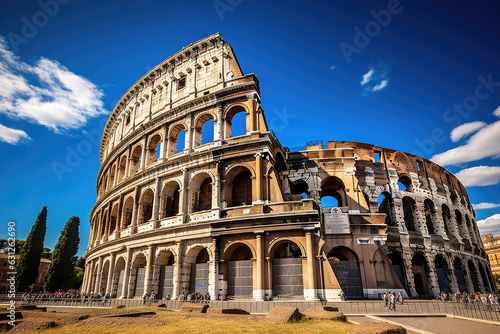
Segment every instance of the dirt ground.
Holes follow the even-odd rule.
[[[154,334],[163,333],[302,333],[306,334],[319,333],[345,333],[356,326],[352,323],[327,320],[312,320],[283,324],[270,324],[264,321],[265,316],[255,315],[229,314],[195,314],[172,311],[150,307],[143,308],[119,309],[87,309],[76,311],[72,313],[58,313],[35,311],[23,311],[23,318],[20,324],[11,329],[7,333],[66,333],[70,334],[85,333]],[[115,317],[121,315],[149,311],[155,311],[155,315],[143,315],[136,317]]]

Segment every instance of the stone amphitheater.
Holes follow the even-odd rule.
[[[145,294],[177,296],[194,292],[209,293],[213,299],[266,300],[339,300],[342,291],[348,299],[377,298],[384,290],[401,291],[409,297],[426,297],[442,291],[493,291],[494,285],[489,264],[465,188],[450,172],[430,161],[414,155],[369,144],[336,141],[312,142],[300,149],[284,147],[268,126],[261,102],[259,82],[254,74],[244,75],[231,46],[217,33],[187,46],[150,70],[126,91],[109,116],[101,141],[100,156],[101,167],[97,177],[97,201],[90,214],[91,231],[86,256],[86,268],[82,290],[87,293],[108,293],[114,298],[141,298]],[[243,122],[243,133],[235,133],[236,120]]]

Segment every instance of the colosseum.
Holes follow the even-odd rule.
[[[153,68],[128,89],[111,112],[103,133],[100,150],[101,167],[97,177],[97,201],[90,214],[91,231],[86,255],[86,268],[82,290],[87,293],[108,293],[114,298],[141,298],[145,294],[176,296],[193,292],[208,293],[214,298],[228,300],[339,300],[341,291],[350,299],[377,298],[382,291],[403,291],[408,297],[427,297],[442,291],[493,291],[494,285],[489,264],[465,188],[450,172],[430,161],[414,155],[369,144],[336,141],[308,143],[304,148],[291,150],[283,146],[267,125],[257,77],[253,74],[244,75],[231,46],[217,33],[185,47]],[[238,116],[246,126],[240,136],[232,131]]]

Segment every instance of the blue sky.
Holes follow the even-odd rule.
[[[270,125],[285,146],[298,147],[311,140],[344,140],[366,142],[431,158],[458,175],[467,187],[482,232],[500,230],[500,65],[499,58],[500,22],[500,3],[496,1],[326,1],[261,1],[239,0],[193,1],[99,1],[61,0],[23,1],[2,2],[0,9],[0,133],[1,170],[0,218],[5,228],[0,231],[0,238],[6,238],[8,220],[17,222],[17,238],[25,238],[38,213],[45,204],[49,207],[46,246],[53,247],[65,222],[74,214],[82,219],[80,255],[86,250],[89,232],[88,217],[96,198],[95,181],[99,166],[98,141],[108,113],[128,87],[155,65],[183,47],[217,31],[233,46],[244,73],[255,73],[260,79],[263,104]]]

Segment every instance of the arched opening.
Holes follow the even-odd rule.
[[[109,235],[113,234],[115,232],[117,225],[118,213],[119,209],[119,205],[117,204],[115,204],[112,209],[110,219],[109,225],[110,223],[109,231]]]
[[[468,290],[466,282],[466,275],[463,264],[462,264],[461,260],[457,257],[454,261],[454,267],[455,275],[457,279],[459,291],[463,292]]]
[[[462,215],[460,211],[459,210],[455,210],[455,217],[456,223],[459,229],[459,233],[461,238],[466,239],[464,238],[468,238],[467,234],[464,231],[465,227],[463,221]]]
[[[209,174],[205,173],[199,173],[194,176],[190,183],[191,198],[190,207],[190,212],[196,212],[200,211],[211,210],[212,206],[212,180]]]
[[[465,217],[465,221],[466,225],[465,225],[467,229],[468,235],[471,241],[471,242],[475,243],[474,232],[469,218],[466,214]],[[476,245],[477,247],[477,244]]]
[[[402,202],[403,202],[403,206],[404,218],[405,225],[408,231],[416,231],[414,220],[415,201],[412,198],[408,197],[403,197]]]
[[[115,265],[113,277],[113,283],[112,287],[111,296],[113,298],[118,298],[122,297],[122,293],[125,275],[125,261],[121,256],[117,261]]]
[[[345,200],[345,187],[343,182],[337,177],[330,176],[323,180],[321,187],[321,207],[332,207],[339,206],[337,207],[348,206]]]
[[[147,153],[147,166],[152,164],[154,163],[160,158],[161,154],[161,142],[162,138],[158,133],[151,138],[147,147],[148,152]]]
[[[297,244],[290,242],[284,242],[276,248],[273,254],[272,265],[272,295],[281,298],[299,297],[304,295],[301,251]]]
[[[133,150],[130,162],[130,175],[133,175],[138,172],[141,165],[142,159],[142,146],[138,146]]]
[[[126,176],[126,170],[127,156],[123,156],[120,160],[119,166],[118,169],[118,178],[119,180],[123,180]]]
[[[236,137],[239,136],[246,135],[247,131],[246,116],[246,111],[243,107],[239,106],[235,106],[230,109],[226,114],[226,119],[225,124],[226,122],[225,130],[226,138]]]
[[[109,273],[110,262],[108,261],[106,261],[103,266],[102,269],[101,274],[101,278],[99,288],[99,292],[103,295],[106,291],[107,282]]]
[[[126,228],[132,224],[132,215],[134,202],[134,198],[132,197],[128,197],[123,206],[122,213],[122,229]]]
[[[185,148],[185,130],[186,130],[184,125],[182,124],[178,124],[172,129],[171,129],[168,141],[169,152],[169,156],[183,151]]]
[[[434,224],[433,223],[433,219],[435,212],[435,208],[434,204],[431,200],[427,199],[424,202],[424,211],[426,222],[427,229],[429,234],[435,234]]]
[[[213,142],[214,140],[214,117],[210,114],[205,114],[199,118],[195,127],[194,134],[194,147],[198,147],[198,146]]]
[[[195,211],[201,211],[210,210],[212,206],[212,182],[211,178],[207,178],[201,183],[200,187],[198,205],[198,209]]]
[[[358,257],[354,251],[346,247],[340,246],[332,249],[327,256],[330,264],[342,290],[348,299],[358,299],[363,297],[363,290]]]
[[[174,269],[175,259],[173,255],[170,251],[160,251],[156,259],[156,263],[159,273],[158,293],[160,298],[166,298],[168,293],[172,298],[174,289]]]
[[[412,183],[411,179],[407,176],[404,175],[400,177],[398,181],[398,186],[400,191],[404,191],[411,192],[412,190]]]
[[[386,213],[385,224],[391,227],[393,224],[391,212],[390,206],[392,202],[392,198],[390,194],[386,192],[382,192],[378,197],[378,212],[381,213]]]
[[[458,206],[459,204],[458,196],[457,195],[455,190],[452,190],[451,195],[450,193],[450,198],[452,202],[452,203],[454,206]]]
[[[101,232],[99,238],[101,238],[105,235],[107,223],[107,215],[108,211],[107,210],[103,212],[101,218],[101,226],[102,224]]]
[[[148,222],[152,217],[153,205],[154,192],[150,189],[147,189],[142,195],[139,206],[139,214],[138,223],[141,224]]]
[[[481,276],[485,290],[487,293],[491,292],[491,291],[488,278],[487,277],[486,273],[482,264],[480,262],[478,266],[479,268],[479,272]]]
[[[242,244],[235,249],[231,256],[229,261],[227,261],[227,294],[228,298],[249,299],[253,297],[253,271],[252,250],[246,245]]]
[[[145,286],[146,266],[146,259],[145,255],[141,253],[137,255],[133,263],[132,267],[130,280],[131,284],[130,287],[133,292],[133,297],[142,297],[146,293],[144,290]]]
[[[289,200],[294,201],[299,201],[299,200],[308,198],[309,191],[307,182],[301,179],[293,181],[289,181],[291,195],[290,196]]]
[[[404,262],[399,252],[393,252],[389,254],[388,253],[387,257],[393,268],[402,285],[405,289],[406,291],[408,284],[407,286],[406,277],[406,272]]]
[[[451,215],[450,210],[447,205],[443,204],[442,207],[442,217],[445,230],[447,235],[450,235],[449,226],[449,225],[451,221]]]
[[[449,276],[450,272],[447,261],[440,255],[437,255],[435,259],[435,267],[438,278],[438,282],[440,291],[442,292],[446,292],[447,293],[452,292],[451,287],[450,280]]]
[[[430,295],[428,287],[428,281],[427,277],[428,269],[428,265],[427,261],[423,255],[418,253],[413,256],[412,261],[412,270],[414,278],[415,289],[418,296],[421,297],[428,296]]]
[[[232,189],[231,206],[235,206],[250,205],[252,204],[252,174],[247,170],[239,173],[235,176],[232,182]]]
[[[196,257],[195,263],[191,263],[190,286],[189,293],[197,293],[204,294],[208,293],[209,279],[209,265],[208,263],[209,259],[209,255],[206,249],[204,248],[199,251]]]
[[[161,201],[161,218],[172,217],[176,215],[180,212],[180,188],[179,184],[175,181],[170,181],[172,182],[167,183],[164,188],[162,192]]]
[[[474,292],[480,292],[480,288],[478,283],[476,267],[474,263],[470,260],[468,262],[469,274],[470,274],[474,289]]]

